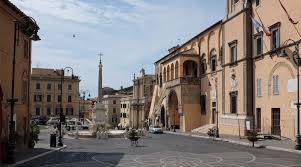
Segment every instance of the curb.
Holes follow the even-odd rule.
[[[65,144],[63,147],[57,148],[46,152],[35,156],[31,157],[27,159],[22,160],[10,165],[4,166],[7,167],[13,167],[23,164],[27,162],[38,158],[52,153],[56,151],[62,150],[63,149],[67,147]]]
[[[279,151],[283,151],[292,153],[301,154],[301,151],[290,149],[278,147],[255,144],[255,147],[258,148],[265,148],[271,150]],[[229,139],[221,138],[212,138],[216,141],[221,141],[230,143],[235,144],[246,146],[252,147],[251,146],[251,144],[247,142],[233,140]],[[178,135],[194,137],[195,138],[210,139],[210,137],[206,136],[201,136],[193,134],[189,134],[183,133],[174,132],[164,131],[164,133],[169,134]]]

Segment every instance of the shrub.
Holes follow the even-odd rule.
[[[254,147],[256,141],[258,141],[258,134],[256,130],[251,130],[253,131],[249,131],[248,134],[247,138],[251,143],[252,141],[252,147]]]
[[[210,137],[212,137],[216,135],[217,131],[218,130],[214,127],[212,128],[210,128],[207,133]]]

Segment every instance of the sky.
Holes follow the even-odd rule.
[[[33,43],[32,52],[32,67],[47,68],[55,68],[72,67],[75,75],[81,76],[80,90],[89,90],[93,97],[97,95],[99,52],[103,54],[102,58],[103,66],[103,85],[117,89],[121,87],[131,86],[134,72],[137,76],[142,66],[148,74],[154,74],[154,62],[164,56],[168,53],[168,49],[178,44],[182,44],[208,27],[223,18],[225,12],[224,7],[224,0],[10,0],[14,4],[27,14],[35,19],[40,28],[39,34],[42,40]]]

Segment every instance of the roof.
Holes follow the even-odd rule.
[[[183,44],[179,47],[174,50],[163,57],[155,62],[156,65],[159,61],[160,61],[164,59],[170,55],[174,54],[176,52],[181,49],[181,47],[187,44],[198,37],[206,33],[211,29],[216,26],[222,23],[222,20],[219,20],[219,21],[215,23],[206,29],[195,36]]]
[[[37,25],[38,24],[33,21],[35,20],[30,19],[31,17],[26,15],[26,14],[17,7],[11,2],[9,1],[11,0],[2,0],[7,6],[18,14],[22,17],[24,17],[24,19],[28,22],[34,27],[38,30],[39,28],[39,26]]]

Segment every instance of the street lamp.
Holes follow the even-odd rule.
[[[285,50],[285,48],[292,46],[296,47],[292,54],[294,63],[297,65],[297,103],[295,103],[295,104],[297,108],[297,129],[296,140],[296,144],[295,149],[297,150],[301,150],[301,143],[300,126],[300,90],[299,86],[300,84],[300,80],[299,82],[300,77],[299,70],[300,72],[301,59],[299,53],[299,45],[301,41],[300,39],[298,42],[297,42],[291,39],[289,39],[284,42],[285,47],[284,45],[282,48],[283,49],[282,52],[283,56],[288,56]],[[290,45],[286,45],[290,40],[293,43]]]
[[[61,96],[60,107],[60,120],[58,128],[59,132],[59,138],[57,146],[61,147],[63,146],[62,139],[62,122],[65,122],[65,116],[63,114],[62,99],[63,101],[63,83],[65,70],[67,70],[68,73],[70,69],[72,73],[71,78],[73,79],[75,78],[73,74],[73,68],[69,67],[64,67],[66,68],[61,69],[61,79],[60,83],[61,81],[60,89],[61,93],[60,91]]]
[[[17,34],[20,29],[27,35],[29,36],[32,41],[37,41],[41,40],[37,33],[38,33],[39,28],[34,19],[28,16],[24,16],[20,20],[16,20],[12,21],[14,22],[14,42],[13,53],[12,72],[11,92],[11,99],[7,100],[11,105],[10,109],[9,133],[8,152],[8,163],[14,163],[15,159],[14,155],[15,143],[15,123],[13,119],[14,112],[14,108],[15,104],[18,100],[14,95],[15,91],[15,75],[16,55],[16,48],[18,44]],[[34,27],[32,27],[27,23],[29,22],[25,22],[19,21],[23,19],[26,19],[31,21],[34,23]]]
[[[88,94],[88,97],[91,97],[90,92],[89,90],[81,90],[79,93],[79,121],[81,116],[82,116],[83,120],[83,124],[84,122],[84,111],[81,112],[80,106],[81,108],[80,104],[80,101],[81,99],[85,101],[85,95]]]

